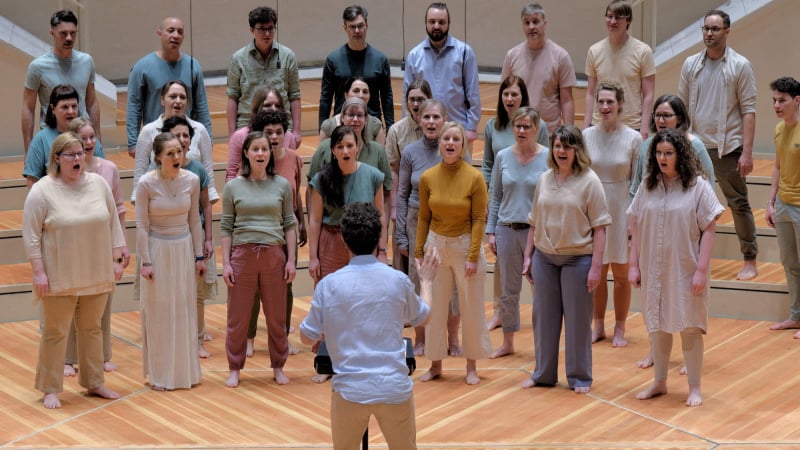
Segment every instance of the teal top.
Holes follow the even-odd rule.
[[[361,163],[353,174],[344,175],[344,205],[359,202],[373,203],[375,196],[379,191],[384,180],[384,176],[380,171],[369,165]],[[324,203],[323,200],[323,212],[322,223],[328,225],[339,226],[344,213],[344,207],[336,208]],[[321,194],[320,173],[316,173],[310,182],[310,186]]]

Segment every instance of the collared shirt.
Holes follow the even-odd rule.
[[[692,123],[692,133],[698,136],[708,149],[718,149],[720,157],[729,153],[743,145],[743,115],[756,112],[756,81],[752,66],[748,59],[728,47],[723,57],[715,62],[709,61],[705,50],[686,59],[683,64],[678,89],[678,94],[687,106]]]
[[[404,76],[403,93],[404,98],[409,85],[416,79],[425,79],[430,85],[434,98],[441,101],[445,105],[449,119],[460,123],[468,130],[476,131],[480,119],[481,109],[477,62],[471,46],[449,35],[441,50],[437,51],[427,38],[410,51],[407,58]]]
[[[299,74],[295,54],[291,49],[274,41],[265,59],[256,47],[252,40],[249,44],[238,50],[233,54],[228,70],[226,95],[238,101],[237,118],[237,129],[249,124],[252,94],[261,86],[272,86],[279,92],[287,112],[291,112],[291,101],[301,99]],[[290,130],[292,125],[290,116]]]
[[[372,255],[353,256],[348,265],[322,279],[316,287],[308,315],[300,325],[301,332],[313,340],[324,335],[335,373],[332,379],[332,389],[348,401],[366,404],[397,404],[405,401],[412,395],[413,381],[409,378],[405,355],[406,348],[402,335],[405,323],[416,326],[422,323],[429,315],[429,308],[415,293],[414,286],[406,275],[380,262]]]

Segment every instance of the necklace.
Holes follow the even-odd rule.
[[[165,186],[168,193],[172,195],[172,198],[176,198],[180,190],[180,185],[175,182],[180,177],[180,173],[175,177],[170,179],[163,176],[163,174],[159,173],[160,176],[164,182],[164,186]]]

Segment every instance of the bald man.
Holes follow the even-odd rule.
[[[181,48],[184,38],[184,25],[181,19],[173,17],[166,17],[155,32],[161,45],[159,49],[143,57],[133,66],[129,75],[126,125],[129,156],[134,157],[138,134],[142,126],[155,120],[164,112],[160,100],[160,91],[167,82],[174,80],[181,80],[190,88],[190,101],[186,111],[190,118],[203,124],[208,132],[209,136],[212,136],[210,117],[201,66],[196,59],[181,52]]]

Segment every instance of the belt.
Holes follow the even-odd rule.
[[[511,229],[516,231],[521,230],[529,229],[530,228],[530,224],[526,223],[503,223],[499,225],[511,228]]]

